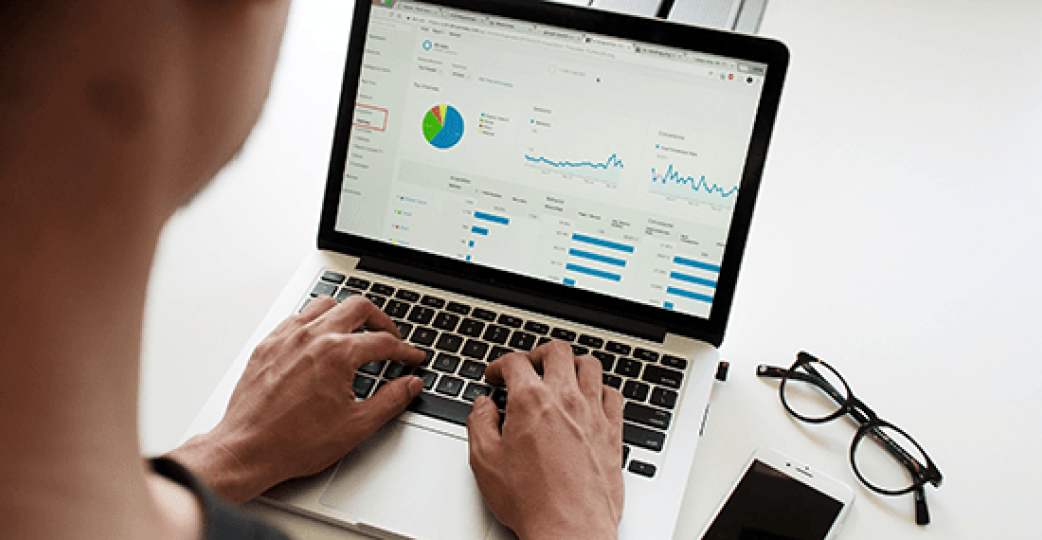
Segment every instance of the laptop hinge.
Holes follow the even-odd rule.
[[[600,328],[659,343],[665,340],[666,331],[663,327],[563,302],[559,300],[491,285],[473,282],[433,270],[394,262],[376,257],[362,257],[357,267],[361,270],[386,275],[432,287],[479,298]]]

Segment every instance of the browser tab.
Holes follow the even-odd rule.
[[[539,36],[580,42],[584,40],[584,35],[578,32],[572,32],[565,30],[554,28],[539,27],[537,32]]]

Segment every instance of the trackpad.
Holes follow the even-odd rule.
[[[352,516],[361,526],[408,537],[430,539],[480,539],[499,536],[505,531],[485,507],[469,466],[467,441],[399,421],[391,422],[346,456],[338,465],[332,479],[320,497],[319,503]]]

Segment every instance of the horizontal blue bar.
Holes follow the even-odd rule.
[[[720,266],[689,259],[679,256],[675,256],[673,260],[675,264],[678,264],[711,271],[718,272],[720,271]]]
[[[476,226],[472,226],[471,231],[472,232],[476,234],[482,235],[486,235],[490,234],[488,229]]]
[[[671,272],[669,277],[677,280],[699,285],[715,288],[716,286],[716,281],[689,275],[677,272]]]
[[[673,287],[668,287],[666,292],[677,296],[709,303],[712,303],[712,297]]]
[[[627,245],[611,241],[601,239],[577,233],[573,233],[572,238],[573,240],[625,252],[630,253],[634,253],[634,247]]]
[[[585,267],[569,263],[566,266],[566,270],[568,270],[613,281],[621,281],[621,277],[620,275],[595,269]]]
[[[672,309],[674,308],[674,304],[671,302],[664,302],[663,305],[664,308],[668,309]]]
[[[508,218],[487,213],[478,211],[473,214],[475,218],[484,220],[504,225],[508,225],[510,221]]]
[[[590,260],[622,267],[625,267],[626,261],[622,259],[606,256],[573,248],[569,250],[569,255]]]
[[[568,278],[564,278],[563,281],[564,284],[569,286],[573,286],[576,284],[575,283],[574,279]]]
[[[474,247],[474,241],[472,240],[468,242],[468,247]]]

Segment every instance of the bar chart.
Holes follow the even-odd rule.
[[[574,276],[565,279],[565,284],[575,285],[575,275],[586,276],[609,282],[621,282],[630,257],[635,253],[635,246],[613,240],[601,238],[577,232],[573,232],[571,236],[572,245],[567,252],[569,258],[564,268]]]

